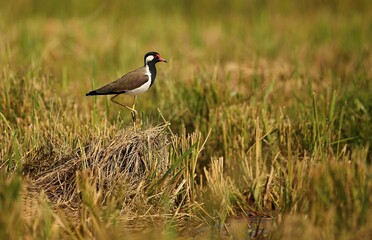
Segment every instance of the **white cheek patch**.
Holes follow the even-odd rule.
[[[155,57],[151,55],[147,57],[146,58],[146,62],[152,61],[154,58]]]

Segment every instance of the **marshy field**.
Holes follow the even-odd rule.
[[[101,1],[97,0],[83,1],[14,0],[0,3],[0,239],[369,239],[372,235],[372,9],[370,0],[310,1],[273,0],[189,1]],[[138,120],[134,127],[130,111],[110,102],[107,96],[85,97],[86,93],[116,79],[127,72],[143,65],[143,56],[150,51],[158,51],[169,62],[157,64],[157,77],[153,86],[137,99]],[[122,95],[117,99],[129,106],[132,102],[132,96]]]

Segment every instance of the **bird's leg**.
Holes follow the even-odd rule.
[[[135,95],[134,98],[132,108],[132,119],[134,123],[136,122],[137,112],[135,109],[135,105],[136,97]]]
[[[135,106],[136,98],[138,96],[134,96],[133,105],[132,104],[132,109],[135,110]]]
[[[137,111],[133,108],[131,108],[115,100],[115,98],[120,94],[117,94],[110,98],[110,99],[112,102],[117,104],[121,106],[126,108],[132,112],[132,119],[134,115],[137,115]]]

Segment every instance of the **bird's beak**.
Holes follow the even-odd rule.
[[[160,56],[159,55],[158,61],[161,62],[166,62],[167,64],[167,60],[163,58]]]

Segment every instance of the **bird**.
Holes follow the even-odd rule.
[[[86,93],[86,96],[105,95],[113,95],[110,99],[112,102],[122,106],[130,110],[132,114],[133,121],[135,121],[137,113],[135,109],[135,105],[136,97],[141,94],[147,91],[153,84],[155,80],[157,72],[155,64],[159,62],[163,62],[167,63],[168,61],[160,56],[160,54],[154,51],[152,51],[145,54],[144,59],[144,66],[138,68],[132,71],[125,74],[116,80],[95,90]],[[121,94],[125,94],[134,96],[134,98],[132,107],[127,106],[114,99]]]

